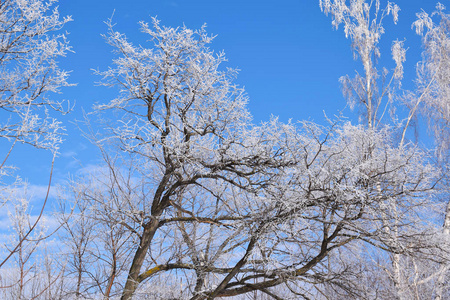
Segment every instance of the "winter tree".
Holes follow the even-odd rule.
[[[417,15],[417,19],[413,26],[418,34],[423,35],[423,60],[417,65],[417,88],[416,92],[409,95],[411,98],[416,99],[417,106],[421,105],[422,111],[429,121],[430,128],[434,134],[436,142],[438,158],[445,173],[447,178],[446,183],[448,186],[448,157],[448,149],[450,134],[449,130],[450,118],[450,112],[449,108],[450,98],[450,16],[445,13],[445,8],[442,4],[438,3],[436,7],[436,11],[430,15],[423,11]],[[438,275],[435,300],[444,299],[449,295],[448,287],[446,290],[446,282],[448,282],[448,271],[450,264],[448,263],[442,263],[439,269],[434,275]],[[447,198],[447,204],[445,215],[443,230],[445,236],[448,240],[450,233],[450,202]]]
[[[417,33],[423,36],[423,43],[424,49],[422,62],[418,64],[417,71],[417,90],[416,95],[420,100],[432,126],[440,150],[444,151],[448,150],[448,146],[450,114],[448,104],[450,97],[450,61],[449,57],[450,53],[450,16],[445,13],[445,8],[442,4],[438,4],[434,13],[430,15],[425,12],[418,13],[418,19],[413,25]],[[433,18],[438,19],[438,23],[433,22]]]
[[[61,214],[61,222],[63,229],[59,231],[65,252],[63,256],[66,263],[64,270],[65,282],[62,289],[63,297],[90,298],[113,298],[119,296],[122,291],[135,246],[138,239],[138,228],[142,221],[141,214],[128,214],[127,211],[136,211],[148,195],[144,193],[145,177],[136,174],[136,169],[132,166],[137,162],[132,159],[122,161],[125,165],[120,165],[119,159],[110,157],[104,152],[105,166],[96,168],[80,175],[68,185],[60,200],[62,212],[74,211],[70,214]]]
[[[320,6],[326,15],[331,14],[333,18],[332,24],[337,29],[341,23],[344,28],[345,36],[351,40],[355,58],[361,61],[363,68],[363,75],[356,72],[356,76],[352,79],[348,75],[341,78],[344,93],[351,108],[358,106],[361,110],[361,118],[366,121],[369,128],[377,128],[386,119],[391,107],[396,87],[394,83],[403,77],[403,62],[405,61],[406,51],[403,47],[403,43],[395,40],[392,45],[392,55],[395,62],[395,68],[390,76],[387,69],[377,70],[377,60],[380,56],[379,42],[384,31],[383,22],[388,15],[392,15],[394,22],[398,22],[398,13],[400,9],[396,4],[389,2],[385,8],[381,8],[379,0],[366,1],[362,0],[351,0],[349,4],[344,0],[320,0]]]
[[[5,0],[0,4],[0,105],[2,117],[0,124],[3,157],[0,164],[0,171],[2,190],[0,204],[1,209],[9,211],[15,237],[12,242],[1,243],[0,269],[2,274],[7,266],[9,275],[17,271],[14,266],[20,269],[19,276],[10,282],[13,286],[31,281],[31,277],[37,272],[33,266],[33,261],[30,257],[43,237],[40,224],[43,217],[43,212],[48,196],[42,200],[42,208],[36,219],[30,219],[30,209],[25,191],[15,195],[13,191],[26,188],[14,171],[15,167],[9,163],[9,158],[19,144],[27,144],[35,148],[49,150],[55,158],[62,140],[63,126],[54,116],[58,113],[67,113],[68,107],[61,101],[52,99],[52,94],[59,93],[61,87],[69,86],[67,81],[68,73],[59,68],[57,60],[68,52],[70,48],[64,35],[59,32],[71,17],[61,18],[57,9],[55,0],[44,1],[40,0]],[[14,297],[22,299],[30,291],[20,285],[19,291]],[[48,287],[38,292],[33,289],[31,297],[41,296]],[[31,265],[29,271],[23,272],[25,264]],[[12,263],[15,259],[18,264]]]
[[[375,67],[377,60],[380,56],[378,45],[381,36],[384,32],[382,21],[387,15],[392,14],[397,23],[399,8],[396,4],[389,2],[383,10],[378,0],[372,1],[357,0],[349,2],[336,0],[337,1],[320,1],[321,7],[326,14],[330,13],[333,18],[333,25],[337,28],[339,24],[343,24],[346,37],[351,39],[355,57],[360,59],[364,69],[365,76],[356,75],[355,79],[351,79],[347,76],[341,79],[344,89],[344,93],[350,101],[350,105],[361,104],[363,119],[367,120],[368,127],[376,130],[389,107],[395,108],[399,102],[395,103],[400,97],[395,91],[392,84],[401,79],[403,70],[402,65],[406,58],[406,52],[401,42],[395,40],[392,44],[392,53],[395,63],[395,67],[390,78],[386,69],[380,73]],[[426,47],[425,61],[418,66],[418,90],[403,97],[402,102],[407,104],[409,112],[403,120],[398,115],[393,115],[393,122],[384,122],[400,129],[400,147],[406,142],[406,132],[413,119],[417,119],[419,109],[426,103],[430,113],[435,115],[432,119],[435,124],[441,124],[442,110],[432,106],[430,100],[440,93],[442,100],[445,87],[438,92],[438,86],[444,87],[448,76],[445,75],[445,52],[442,41],[448,36],[446,32],[445,21],[439,27],[435,26],[427,14],[423,12],[418,15],[419,19],[413,25],[420,34],[426,27],[430,30],[424,40]],[[443,269],[432,271],[433,267],[423,268],[424,260],[429,267],[432,262],[426,258],[418,259],[394,253],[391,258],[392,268],[384,267],[394,285],[395,292],[389,296],[401,299],[419,298],[419,291],[426,289],[425,285],[434,285],[437,274],[443,274]],[[448,259],[448,250],[446,246],[438,246],[436,250],[439,264],[445,264]],[[389,223],[385,230],[390,231],[397,231],[399,227],[398,220],[394,218],[393,223]],[[444,19],[443,6],[439,4],[437,15]],[[438,284],[427,294],[440,294]],[[435,214],[435,223],[441,222],[439,216]],[[422,208],[429,213],[431,206]],[[441,236],[442,241],[448,240],[445,236]],[[388,98],[383,105],[383,97]],[[436,234],[440,236],[439,229]]]
[[[98,71],[104,85],[119,87],[119,97],[96,107],[99,113],[113,109],[116,117],[105,124],[105,133],[92,138],[101,150],[105,164],[101,172],[75,180],[71,185],[82,208],[79,222],[68,228],[70,244],[86,256],[72,255],[78,260],[73,269],[84,289],[83,296],[106,295],[109,286],[124,299],[144,297],[163,299],[213,299],[219,297],[242,297],[250,292],[256,297],[268,296],[277,299],[320,298],[332,289],[335,295],[374,298],[374,292],[355,285],[355,261],[348,256],[364,247],[389,255],[400,254],[434,256],[439,246],[430,239],[435,233],[435,225],[418,220],[423,208],[434,205],[434,188],[441,175],[428,161],[427,155],[412,144],[396,142],[390,129],[378,125],[380,119],[372,108],[378,100],[365,100],[371,126],[355,126],[339,120],[325,127],[309,122],[283,124],[275,118],[255,126],[246,108],[247,99],[244,90],[233,83],[237,71],[220,67],[225,59],[224,53],[215,53],[208,47],[213,39],[203,28],[195,31],[185,28],[162,27],[156,18],[151,25],[141,22],[141,31],[150,37],[150,47],[135,46],[109,22],[109,31],[105,38],[119,56],[108,71]],[[107,231],[103,237],[92,236],[91,223]],[[85,267],[77,267],[89,261],[99,272],[95,276]],[[112,244],[121,245],[111,252]],[[88,236],[92,242],[82,244]],[[366,75],[372,77],[372,66]],[[120,260],[113,259],[120,252]],[[86,215],[93,223],[86,222]],[[370,78],[370,86],[376,86]],[[96,282],[98,286],[89,290]]]

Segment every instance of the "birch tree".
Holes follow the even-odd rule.
[[[398,21],[398,13],[400,9],[396,4],[388,2],[385,8],[382,8],[379,0],[372,1],[354,0],[349,3],[340,0],[332,1],[320,1],[320,6],[326,15],[331,14],[333,18],[333,26],[337,29],[339,25],[343,24],[346,38],[351,40],[355,58],[359,58],[363,66],[364,76],[357,73],[355,78],[351,80],[348,75],[340,79],[343,86],[344,95],[346,96],[351,108],[357,105],[362,109],[360,117],[366,121],[368,128],[376,130],[382,124],[381,122],[389,107],[393,107],[394,89],[392,85],[395,79],[400,80],[403,75],[403,63],[405,59],[405,51],[401,42],[397,41],[393,43],[392,51],[396,66],[389,79],[387,68],[380,73],[376,67],[377,60],[381,54],[378,44],[384,31],[383,22],[386,16],[391,14],[395,23]],[[400,257],[397,253],[392,256],[394,272],[392,278],[399,291],[404,289],[401,277]],[[385,230],[390,231],[392,226],[388,225]],[[408,124],[403,132],[402,143]],[[395,223],[392,229],[396,230]]]
[[[361,111],[361,118],[366,122],[368,127],[374,129],[380,126],[388,116],[393,104],[394,94],[399,82],[403,76],[403,63],[406,58],[406,51],[403,47],[403,42],[397,40],[392,42],[392,57],[395,63],[395,67],[391,73],[385,68],[377,70],[377,61],[381,54],[379,47],[379,42],[385,30],[383,26],[384,21],[390,14],[395,24],[398,20],[398,13],[401,9],[395,4],[389,1],[383,9],[379,0],[351,0],[349,4],[344,0],[319,0],[320,7],[325,14],[330,14],[333,19],[332,24],[337,30],[341,24],[344,28],[345,36],[351,40],[355,58],[361,61],[363,68],[363,75],[356,72],[356,76],[352,78],[347,75],[340,78],[343,88],[344,94],[347,98],[349,106],[353,109],[356,105]]]
[[[449,127],[450,115],[448,104],[450,97],[450,44],[450,16],[445,13],[445,7],[439,3],[436,7],[436,11],[430,15],[423,11],[417,15],[417,20],[412,24],[418,34],[423,36],[423,60],[418,64],[417,71],[417,91],[415,96],[420,99],[420,103],[425,105],[423,105],[424,112],[428,118],[432,129],[437,141],[437,145],[445,158],[445,151],[448,151],[449,140],[448,139],[450,135],[448,131]],[[432,20],[436,18],[438,22]]]
[[[450,120],[450,112],[449,108],[450,98],[450,16],[445,13],[445,7],[439,3],[436,6],[436,11],[430,15],[423,11],[417,15],[417,20],[412,24],[417,33],[423,36],[423,60],[417,65],[417,91],[410,95],[421,105],[422,113],[427,117],[431,129],[434,134],[437,148],[437,153],[442,166],[447,175],[447,179],[446,183],[448,184],[448,149],[450,134],[449,128]],[[448,293],[446,286],[448,275],[449,263],[442,263],[437,273],[438,276],[436,290],[435,299],[444,299]],[[443,227],[444,238],[448,240],[450,233],[450,201],[447,200],[447,204]]]
[[[400,9],[395,3],[388,2],[383,10],[379,1],[363,1],[355,0],[348,3],[344,1],[320,1],[321,8],[327,14],[331,14],[333,18],[333,24],[336,28],[342,23],[346,36],[351,39],[355,57],[359,58],[364,68],[365,76],[356,75],[355,79],[351,79],[347,76],[341,79],[344,88],[344,92],[351,105],[360,104],[363,109],[362,114],[369,128],[377,129],[389,106],[395,108],[394,100],[401,97],[395,94],[394,84],[397,80],[399,85],[403,71],[402,65],[406,58],[402,43],[396,40],[392,44],[392,54],[396,65],[389,79],[387,69],[380,74],[375,66],[380,54],[378,46],[381,35],[384,33],[383,20],[387,15],[392,14],[395,23]],[[398,117],[394,116],[393,125],[401,128],[400,145],[406,142],[406,132],[413,119],[417,119],[418,113],[424,102],[428,102],[427,108],[435,124],[443,124],[441,110],[432,104],[435,95],[444,93],[448,85],[445,64],[445,50],[446,27],[446,21],[441,22],[441,26],[435,26],[427,14],[423,12],[418,15],[418,20],[413,24],[419,33],[423,33],[425,28],[430,29],[424,40],[426,47],[425,61],[418,66],[418,89],[412,94],[403,99],[408,106],[409,110],[407,117],[401,122],[397,121]],[[437,273],[430,272],[427,276],[416,266],[422,262],[403,256],[397,253],[392,254],[392,272],[388,273],[395,286],[398,294],[390,296],[404,299],[417,298],[420,285],[432,282]],[[386,223],[386,231],[396,232],[399,227],[398,221],[394,218],[392,223]],[[445,19],[442,4],[437,5],[438,10],[435,14]],[[438,136],[442,136],[442,127],[436,126]],[[445,256],[446,249],[445,245],[439,257]],[[436,293],[440,295],[440,288],[436,287]],[[382,106],[384,96],[388,99]],[[440,91],[435,87],[440,86],[444,88]],[[440,218],[436,215],[437,223]],[[443,270],[436,272],[442,274]],[[424,275],[426,279],[422,280]]]

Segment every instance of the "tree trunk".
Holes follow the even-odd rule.
[[[440,268],[440,273],[437,279],[436,288],[436,293],[435,300],[441,300],[443,299],[443,295],[444,289],[447,284],[445,279],[448,267],[447,263],[443,263]],[[450,234],[450,200],[447,204],[447,205],[443,229],[443,234],[449,236]]]
[[[127,300],[131,299],[139,284],[138,279],[140,272],[149,248],[151,242],[158,227],[159,223],[158,219],[154,217],[149,224],[144,227],[144,231],[141,238],[139,247],[136,251],[128,276],[122,295],[121,300]]]

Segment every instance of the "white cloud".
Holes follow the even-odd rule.
[[[77,153],[75,151],[71,150],[70,151],[66,151],[61,153],[61,156],[64,157],[72,157],[77,156]]]

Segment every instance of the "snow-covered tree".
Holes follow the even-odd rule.
[[[417,15],[417,19],[413,25],[417,33],[423,36],[423,59],[417,66],[417,90],[409,95],[411,98],[416,99],[417,105],[422,111],[428,120],[431,129],[434,134],[437,148],[438,159],[447,176],[444,185],[448,185],[449,163],[450,119],[450,15],[445,13],[445,7],[439,3],[436,6],[436,11],[430,15],[423,11]],[[446,284],[448,281],[448,271],[450,263],[442,263],[438,271],[433,275],[437,275],[436,294],[435,300],[444,299],[450,295]],[[443,227],[444,239],[450,239],[450,201],[447,200],[447,204]]]
[[[237,71],[220,67],[225,60],[224,53],[215,53],[208,47],[213,38],[206,33],[205,28],[195,31],[185,28],[162,27],[157,19],[153,19],[153,27],[141,21],[141,31],[150,36],[150,47],[135,46],[109,22],[109,33],[104,37],[118,54],[113,66],[106,71],[97,71],[106,86],[117,86],[120,90],[118,98],[96,107],[99,113],[113,109],[116,115],[106,123],[105,132],[92,138],[101,150],[105,164],[103,171],[73,182],[72,189],[80,192],[78,198],[91,213],[84,214],[109,227],[111,235],[115,232],[127,232],[122,255],[129,254],[128,258],[121,260],[120,270],[128,264],[127,278],[117,277],[116,288],[122,288],[122,300],[141,296],[162,299],[210,299],[243,295],[250,293],[278,298],[320,298],[328,288],[342,295],[360,296],[371,292],[354,285],[356,263],[347,256],[364,246],[382,251],[383,255],[402,254],[431,257],[438,246],[430,238],[434,233],[434,226],[417,218],[423,208],[433,204],[434,187],[441,174],[427,162],[427,156],[412,144],[396,142],[388,128],[356,126],[340,121],[324,127],[308,122],[282,124],[276,118],[255,126],[246,108],[247,99],[243,89],[232,83]],[[111,259],[96,259],[96,266],[111,266]],[[379,119],[371,114],[372,124]],[[116,154],[118,149],[125,151],[123,155]]]
[[[13,243],[3,241],[0,250],[0,268],[3,272],[7,267],[12,274],[15,267],[7,264],[9,263],[23,268],[26,263],[33,265],[33,259],[28,258],[24,261],[24,251],[32,250],[27,255],[31,255],[41,241],[37,232],[43,217],[43,212],[48,196],[42,199],[42,207],[37,218],[31,218],[25,190],[11,198],[11,193],[19,188],[26,189],[26,184],[20,185],[20,180],[15,172],[15,166],[11,164],[9,159],[19,144],[28,144],[35,148],[49,150],[54,158],[58,151],[63,131],[62,123],[53,116],[69,111],[63,102],[52,98],[52,94],[59,93],[61,87],[69,86],[67,81],[68,73],[58,68],[58,59],[71,50],[64,35],[58,32],[71,18],[61,18],[56,7],[57,0],[5,0],[0,3],[0,132],[2,157],[0,161],[0,177],[1,193],[0,208],[4,211],[9,211],[12,218]],[[28,274],[20,273],[13,285],[30,279],[30,272],[40,272],[32,269]],[[22,299],[30,291],[22,285],[16,299]],[[20,262],[19,265],[12,263],[13,260]]]
[[[450,134],[450,110],[449,106],[450,100],[450,15],[445,13],[445,7],[439,3],[436,7],[436,11],[430,15],[423,11],[417,15],[418,19],[412,24],[417,33],[423,36],[423,45],[424,49],[422,62],[417,65],[417,90],[414,96],[419,99],[417,102],[421,104],[428,119],[435,135],[440,154],[445,157],[448,150]],[[438,22],[434,22],[432,18],[437,19]]]
[[[51,98],[51,93],[58,93],[60,88],[68,85],[67,81],[68,73],[58,68],[57,59],[66,54],[70,49],[64,35],[57,33],[70,18],[61,19],[55,5],[56,1],[29,0],[25,1],[8,0],[3,2],[0,9],[0,27],[1,49],[0,64],[1,68],[0,77],[0,106],[3,115],[0,127],[0,136],[11,143],[11,148],[18,143],[26,143],[38,148],[48,149],[56,151],[61,140],[60,135],[61,126],[59,122],[50,116],[49,109],[64,113],[68,111],[62,102]],[[3,161],[2,172],[5,165]]]
[[[332,1],[320,1],[321,10],[333,16],[333,24],[336,28],[342,23],[346,36],[351,39],[355,57],[360,59],[364,69],[365,76],[356,75],[355,79],[343,78],[344,93],[351,104],[361,104],[363,109],[362,115],[368,127],[378,130],[382,118],[390,107],[395,108],[394,100],[401,98],[393,88],[393,82],[401,80],[403,71],[402,65],[406,58],[402,43],[396,40],[392,44],[392,52],[396,67],[389,78],[387,69],[380,73],[375,67],[380,54],[378,46],[380,38],[384,31],[382,20],[391,13],[397,23],[399,8],[396,4],[388,2],[383,10],[379,0],[366,1],[362,0],[342,1],[338,0]],[[418,65],[418,82],[417,90],[402,97],[402,102],[407,104],[408,114],[404,119],[395,115],[391,124],[396,127],[400,128],[400,137],[398,141],[401,148],[406,141],[406,132],[412,121],[418,117],[419,109],[425,107],[443,148],[442,138],[445,134],[445,107],[448,96],[448,73],[446,58],[448,51],[448,18],[444,13],[444,7],[438,3],[436,15],[442,20],[439,26],[433,23],[429,15],[424,12],[418,13],[418,19],[413,25],[419,34],[427,32],[424,38],[425,49],[424,56],[424,61]],[[434,269],[435,264],[428,258],[414,258],[394,252],[391,256],[391,268],[381,265],[387,272],[389,279],[394,285],[392,293],[388,296],[401,299],[419,298],[419,291],[423,291],[432,286],[430,295],[438,295],[442,293],[442,285],[436,282],[437,277],[441,282],[446,268]],[[444,246],[435,248],[438,264],[446,265],[448,249],[444,244],[449,240],[436,229],[435,235],[440,237]],[[385,232],[395,234],[401,225],[397,221],[402,217],[386,220]],[[437,213],[431,214],[430,207],[423,208],[423,214],[428,213],[427,217],[431,219],[435,216],[434,222],[438,224],[441,219]],[[421,268],[417,266],[423,266],[427,260],[430,268]],[[397,208],[393,206],[391,211],[396,212]],[[438,237],[429,236],[430,241]],[[384,96],[388,100],[383,104]],[[445,220],[446,225],[450,220]]]
[[[380,40],[385,31],[383,21],[388,15],[392,15],[394,23],[398,22],[398,13],[400,9],[395,3],[388,2],[386,7],[382,8],[379,0],[368,1],[364,0],[320,0],[320,7],[325,14],[331,14],[333,19],[332,24],[337,30],[342,23],[344,28],[345,36],[351,40],[355,59],[359,59],[363,67],[363,74],[356,73],[356,77],[343,76],[340,80],[343,86],[344,93],[351,108],[358,107],[361,111],[361,119],[366,121],[369,128],[375,129],[386,120],[392,106],[395,90],[403,76],[403,63],[406,58],[406,51],[403,47],[403,42],[397,40],[392,43],[392,55],[395,65],[393,71],[389,76],[389,71],[385,68],[378,70],[377,63],[381,53],[379,47]]]

